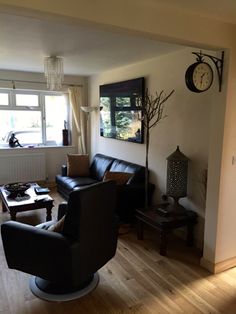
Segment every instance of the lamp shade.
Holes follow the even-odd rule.
[[[49,56],[51,57],[45,57],[44,62],[44,66],[45,76],[47,80],[47,87],[51,90],[56,90],[61,89],[63,80],[64,80],[63,60],[63,58],[54,56]]]
[[[176,200],[187,195],[187,185],[188,167],[188,163],[189,159],[179,150],[179,146],[178,145],[176,151],[169,156],[167,158],[167,180],[166,193],[167,195],[172,197]]]

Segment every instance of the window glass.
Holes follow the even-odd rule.
[[[62,130],[64,127],[64,123],[68,121],[67,102],[67,98],[63,95],[46,95],[45,98],[45,105],[46,127],[46,141],[48,145],[62,144]]]
[[[38,95],[24,94],[16,94],[16,106],[34,107],[35,107],[39,106]]]
[[[7,146],[12,133],[14,133],[16,138],[19,140],[20,144],[37,144],[42,143],[42,126],[41,122],[42,120],[41,115],[41,111],[12,110],[1,110],[0,119],[0,138],[1,144]]]
[[[116,126],[116,135],[118,139],[128,140],[131,141],[135,141],[140,140],[141,134],[140,126],[141,116],[141,111],[136,110],[138,111],[117,111],[115,112]]]
[[[7,93],[0,93],[0,106],[5,106],[9,105],[9,94]]]
[[[116,106],[119,107],[129,107],[131,106],[130,97],[116,97]]]

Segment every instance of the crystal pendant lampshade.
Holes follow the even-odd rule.
[[[45,78],[46,76],[47,82],[47,87],[51,90],[57,90],[61,89],[63,80],[64,80],[63,62],[63,58],[62,57],[58,57],[55,56],[51,57],[45,57],[44,64]]]

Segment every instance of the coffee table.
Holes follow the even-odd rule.
[[[37,195],[35,192],[35,187],[39,187],[37,183],[30,183],[31,185],[30,187],[26,192],[28,196],[29,197],[21,198],[20,197],[15,199],[9,198],[9,192],[4,189],[4,187],[0,187],[0,197],[2,201],[2,207],[3,211],[9,211],[12,220],[16,220],[16,216],[17,212],[20,212],[33,210],[37,209],[46,208],[46,221],[50,221],[52,218],[51,214],[53,205],[53,199],[48,195],[47,194],[43,195]]]

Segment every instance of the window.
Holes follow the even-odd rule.
[[[39,105],[39,99],[38,95],[26,94],[16,94],[16,106],[31,107],[38,107]]]
[[[65,121],[68,126],[69,118],[69,114],[68,95],[63,93],[43,92],[21,91],[14,90],[5,92],[5,90],[0,92],[0,146],[8,146],[9,140],[13,132],[22,146],[33,145],[62,145],[62,130],[64,127]]]

